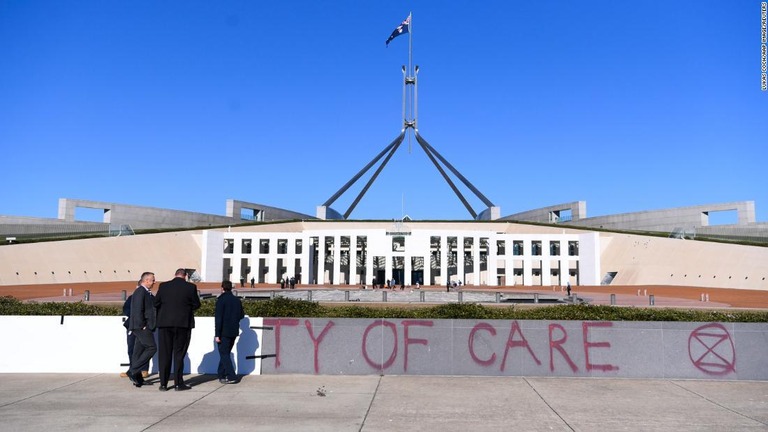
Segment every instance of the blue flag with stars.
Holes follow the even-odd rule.
[[[391,34],[386,41],[386,47],[396,37],[409,32],[411,17],[410,14]]]

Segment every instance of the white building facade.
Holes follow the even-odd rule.
[[[206,281],[226,280],[273,284],[294,278],[298,284],[369,286],[380,285],[392,279],[399,286],[462,284],[473,286],[498,286],[596,285],[600,283],[600,236],[596,233],[507,233],[495,231],[496,224],[467,224],[457,228],[434,223],[354,224],[329,222],[293,231],[262,231],[255,225],[252,231],[242,230],[225,232],[213,230],[202,231],[201,277]]]

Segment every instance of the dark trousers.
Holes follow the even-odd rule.
[[[220,358],[217,372],[219,380],[220,379],[236,380],[236,375],[233,363],[231,358],[231,354],[235,341],[235,337],[225,337],[220,337],[221,342],[218,345],[218,350]]]
[[[128,354],[129,362],[132,362],[132,360],[134,349],[136,338],[135,334],[131,332],[127,332],[127,350]],[[141,364],[140,371],[149,371],[149,363],[148,361],[142,365]]]
[[[131,358],[131,365],[128,372],[131,375],[135,375],[141,371],[141,367],[151,359],[157,351],[157,347],[155,343],[153,332],[144,328],[143,330],[134,330],[132,332],[135,337],[135,341],[133,351]]]
[[[178,327],[165,327],[159,329],[159,368],[160,384],[166,386],[171,376],[171,364],[173,361],[173,377],[175,385],[179,385],[184,384],[183,376],[184,362],[190,340],[191,329]]]

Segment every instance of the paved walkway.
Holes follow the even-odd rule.
[[[54,430],[59,431],[218,431],[237,430],[260,431],[510,431],[548,430],[561,431],[749,431],[768,430],[768,382],[494,377],[396,376],[322,376],[290,375],[247,376],[237,385],[222,385],[211,376],[189,376],[186,381],[194,387],[186,392],[158,392],[156,384],[136,389],[126,379],[110,374],[0,374],[0,429],[16,431]]]

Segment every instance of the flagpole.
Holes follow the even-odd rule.
[[[409,57],[408,72],[409,76],[413,71],[412,66],[412,45],[413,27],[412,12],[409,12]]]
[[[406,131],[407,113],[407,78],[408,74],[405,66],[402,66],[403,80],[402,104],[402,112],[403,130]]]
[[[409,25],[409,51],[408,72],[408,76],[413,77],[413,52],[412,48],[413,26],[412,11],[410,11],[408,19]],[[413,88],[411,88],[409,92],[411,97],[410,98],[410,108],[411,122],[414,118]],[[409,135],[409,153],[411,153],[411,149],[410,134]]]

